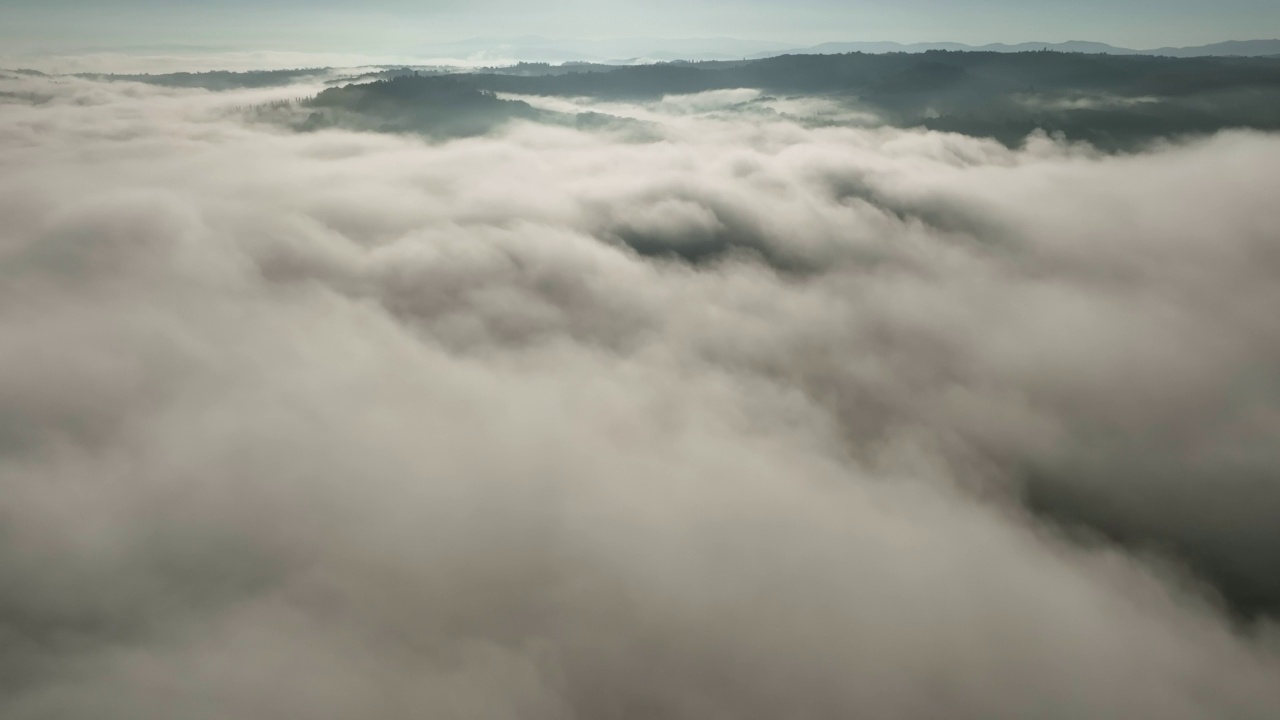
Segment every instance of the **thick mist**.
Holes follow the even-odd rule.
[[[332,129],[304,134],[249,120],[237,108],[316,92],[315,86],[216,93],[74,79],[7,76],[0,88],[0,460],[0,715],[7,719],[438,718],[1273,718],[1280,712],[1279,558],[1280,538],[1280,136],[1238,132],[1116,156],[1034,135],[1020,148],[958,135],[875,127],[819,127],[717,111],[742,93],[712,93],[631,107],[646,133],[511,123],[486,136],[444,142]]]

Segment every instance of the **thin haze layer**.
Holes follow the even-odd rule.
[[[1141,49],[1276,37],[1280,28],[1280,10],[1272,0],[1107,0],[1019,0],[861,0],[794,0],[785,4],[767,0],[706,0],[697,4],[675,0],[554,0],[363,0],[222,0],[214,4],[200,0],[0,0],[0,37],[9,46],[40,50],[203,46],[210,49],[347,51],[386,54],[438,43],[497,38],[518,44],[550,38],[587,40],[622,57],[634,56],[635,37],[724,39],[728,37],[797,45],[837,41],[962,42],[973,44],[1087,40]]]

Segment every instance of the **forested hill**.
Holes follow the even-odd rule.
[[[278,87],[321,78],[329,72],[328,67],[284,70],[259,70],[240,72],[230,71],[184,72],[160,74],[106,74],[80,73],[78,77],[95,80],[139,82],[166,87],[198,88],[216,91],[249,88]]]
[[[483,134],[512,119],[551,120],[554,114],[537,110],[525,102],[499,99],[492,91],[478,89],[468,76],[445,76],[412,74],[325,90],[303,105],[313,111],[308,122],[311,128],[333,125],[344,125],[391,132],[418,132],[439,137],[458,137]]]
[[[1245,87],[1275,90],[1280,87],[1280,63],[1274,58],[1118,56],[1051,52],[1012,53],[933,51],[922,53],[815,55],[789,55],[751,61],[677,63],[611,68],[592,65],[581,71],[541,76],[494,74],[471,76],[480,88],[533,94],[641,99],[672,93],[739,87],[749,87],[780,93],[848,92],[878,95],[947,92],[978,97],[1025,91],[1056,92],[1107,92],[1125,96],[1185,94]]]
[[[525,103],[499,98],[496,93],[644,102],[670,95],[748,87],[779,97],[816,96],[874,114],[893,125],[950,131],[995,138],[1014,146],[1038,128],[1110,150],[1134,149],[1159,139],[1209,133],[1228,128],[1280,129],[1280,57],[1170,57],[1068,53],[1044,51],[1018,53],[931,51],[922,53],[788,55],[757,60],[664,63],[638,66],[524,64],[457,74],[391,68],[344,80],[309,103],[316,114],[306,128],[338,123],[377,130],[417,132],[443,137],[483,133],[511,119],[570,123],[574,118],[538,110]],[[280,85],[325,78],[327,70],[94,77],[132,80],[172,86],[218,89]]]
[[[454,103],[472,118],[534,117],[537,113],[526,106],[508,106],[486,93],[595,98],[644,102],[670,95],[734,88],[753,88],[777,96],[820,96],[876,113],[887,123],[992,137],[1016,145],[1037,128],[1112,150],[1132,149],[1161,138],[1208,133],[1228,128],[1280,129],[1280,60],[1270,58],[1113,56],[1050,52],[1007,53],[934,51],[918,54],[791,55],[752,61],[677,63],[622,67],[584,65],[567,71],[564,67],[527,65],[517,75],[503,69],[444,77],[402,77],[374,86],[353,85],[328,91],[321,97],[328,106],[401,117],[432,104]]]

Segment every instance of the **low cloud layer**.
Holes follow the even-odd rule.
[[[220,94],[11,76],[0,111],[0,711],[4,718],[768,718],[1273,718],[1280,710],[1279,672],[1280,422],[1280,137],[1239,132],[1119,157],[1034,136],[1020,151],[975,138],[870,127],[814,128],[718,111],[752,93],[667,100],[631,114],[656,122],[653,140],[518,123],[495,135],[435,145],[409,137],[330,131],[300,134],[244,121],[235,109],[309,88]]]

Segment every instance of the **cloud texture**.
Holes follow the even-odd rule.
[[[1274,718],[1280,711],[1280,645],[1277,641],[1280,470],[1280,137],[1238,133],[1116,158],[1038,136],[1019,151],[972,138],[880,128],[810,128],[713,112],[717,97],[674,99],[641,110],[666,117],[655,142],[529,124],[450,144],[336,130],[301,135],[243,122],[232,108],[302,89],[218,95],[63,79],[6,79],[0,126],[0,713],[5,718],[736,718]]]

